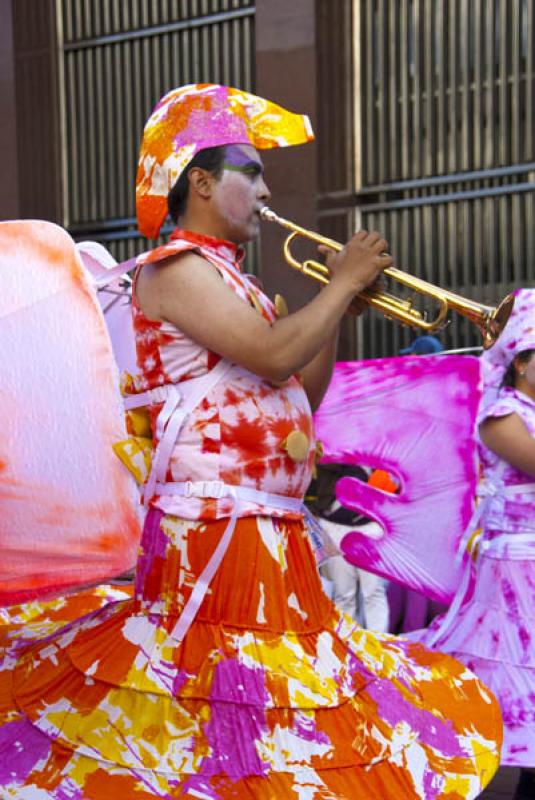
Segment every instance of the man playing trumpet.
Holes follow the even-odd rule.
[[[168,206],[176,226],[169,243],[139,257],[132,294],[139,372],[134,382],[140,405],[150,405],[155,453],[144,496],[148,509],[138,561],[134,599],[94,616],[90,627],[71,625],[68,643],[70,661],[57,643],[56,656],[28,674],[24,695],[32,699],[32,734],[39,738],[39,774],[49,774],[47,796],[58,798],[63,791],[104,799],[116,786],[121,797],[289,798],[475,798],[492,776],[498,763],[501,723],[497,704],[477,679],[455,660],[385,635],[372,634],[338,611],[322,592],[301,503],[312,474],[315,447],[310,408],[321,402],[335,357],[337,327],[352,299],[393,263],[379,234],[361,231],[327,261],[333,278],[320,294],[296,313],[278,319],[272,302],[242,273],[243,244],[258,235],[260,209],[270,198],[258,149],[304,143],[312,137],[308,121],[265,100],[228,87],[206,84],[178,88],[161,99],[145,127],[136,186],[140,231],[156,239]],[[28,757],[8,779],[7,797],[39,784]],[[34,658],[56,646],[51,639],[31,650]],[[56,686],[53,706],[38,700]],[[70,722],[55,732],[63,708]]]

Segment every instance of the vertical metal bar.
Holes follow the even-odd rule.
[[[72,111],[74,111],[74,118],[77,123],[76,138],[79,145],[79,158],[78,185],[73,186],[73,199],[76,198],[73,207],[75,211],[72,218],[72,222],[78,222],[84,219],[83,190],[87,183],[86,179],[87,171],[87,160],[86,155],[87,151],[86,130],[85,122],[82,104],[85,89],[83,53],[73,51],[72,66],[75,82],[73,94]]]
[[[122,178],[125,188],[126,194],[122,199],[122,205],[126,217],[134,215],[135,211],[134,193],[133,188],[137,169],[138,151],[138,138],[140,134],[142,122],[138,124],[135,116],[134,93],[135,83],[128,80],[128,76],[134,74],[133,48],[124,43],[120,48],[122,70],[125,81],[123,100],[123,106],[126,140],[125,157],[123,161],[125,177]]]
[[[409,178],[411,174],[412,154],[410,128],[411,109],[413,102],[410,85],[411,81],[409,72],[410,68],[409,41],[410,14],[409,5],[409,0],[400,0],[399,7],[400,22],[399,26],[400,34],[400,53],[399,62],[401,79],[400,84],[401,95],[400,99],[401,113],[401,178],[405,179]]]
[[[470,13],[470,0],[461,0],[461,11],[459,18],[461,35],[460,42],[461,85],[460,89],[461,95],[460,114],[461,124],[461,152],[460,163],[461,169],[467,170],[471,169],[473,164],[471,144],[471,77],[471,56],[473,52],[472,35]]]
[[[79,10],[81,13],[80,19],[82,26],[81,33],[83,38],[92,38],[93,34],[93,29],[91,13],[91,3],[82,3]]]
[[[385,67],[384,63],[383,38],[384,29],[382,0],[375,0],[374,7],[372,34],[373,49],[372,54],[373,58],[372,71],[370,75],[370,85],[372,114],[370,121],[373,126],[373,145],[371,153],[370,169],[373,170],[373,181],[381,182],[384,174],[384,167],[381,162],[384,152],[384,116],[383,102]]]
[[[102,33],[105,35],[111,33],[111,24],[110,7],[110,3],[106,0],[102,0]]]
[[[511,255],[512,259],[510,279],[517,286],[523,284],[523,233],[525,229],[525,221],[523,218],[523,197],[518,194],[513,194],[510,199],[511,217],[512,222],[511,239]]]
[[[66,72],[63,45],[64,47],[64,31],[63,16],[61,12],[61,4],[57,3],[55,11],[55,20],[58,54],[57,59],[58,79],[57,77],[58,97],[59,145],[61,175],[60,179],[61,185],[61,223],[67,226],[68,212],[68,195],[69,191],[67,153],[68,149],[66,120],[67,116],[66,81],[65,76]]]
[[[450,285],[450,277],[448,273],[449,239],[449,232],[447,228],[447,209],[446,204],[442,203],[437,207],[436,226],[436,238],[437,280],[438,285],[446,287]]]
[[[507,280],[510,258],[510,218],[507,195],[497,198],[499,221],[499,247],[498,251],[499,255],[498,274],[500,283],[504,284]]]
[[[533,124],[535,109],[535,25],[534,17],[535,15],[535,5],[531,0],[527,0],[525,7],[525,55],[524,64],[525,86],[524,92],[525,102],[524,134],[525,148],[523,160],[528,161],[533,160],[535,152],[535,138],[533,135]]]
[[[171,71],[172,60],[171,53],[171,40],[172,34],[167,33],[161,35],[159,43],[159,61],[160,83],[160,90],[162,93],[171,90],[174,86]]]
[[[425,9],[423,39],[424,37],[424,80],[426,101],[425,106],[425,143],[424,174],[429,175],[436,173],[436,130],[434,108],[435,110],[434,47],[433,35],[435,22],[434,11],[435,0],[426,0]]]
[[[484,124],[483,115],[484,111],[483,100],[483,60],[484,56],[483,47],[484,42],[483,33],[483,15],[482,0],[474,0],[473,7],[474,57],[474,81],[473,104],[473,157],[472,161],[474,170],[483,168],[483,156]]]
[[[124,198],[126,189],[125,159],[123,143],[128,134],[125,129],[124,108],[122,95],[123,85],[126,78],[122,54],[128,48],[121,44],[109,48],[110,70],[109,77],[112,89],[112,96],[120,100],[116,104],[112,104],[110,110],[111,128],[108,141],[114,156],[110,164],[110,196],[113,210],[111,215],[117,217],[124,216],[125,210]]]
[[[450,0],[448,34],[448,64],[449,86],[449,145],[448,152],[447,171],[451,172],[458,171],[458,102],[457,98],[458,76],[458,50],[457,46],[458,36],[457,0]]]
[[[374,101],[375,91],[374,68],[374,55],[378,45],[375,37],[374,16],[374,0],[363,0],[365,8],[365,23],[364,38],[359,41],[367,41],[364,64],[365,70],[365,113],[364,122],[366,154],[362,163],[363,181],[364,185],[378,182],[375,166],[376,152],[376,141],[375,106]]]
[[[470,292],[470,288],[472,283],[472,271],[473,267],[472,250],[472,244],[473,228],[471,210],[472,208],[471,201],[465,200],[459,204],[460,208],[462,237],[461,241],[462,253],[460,268],[460,284],[466,293]]]
[[[57,12],[62,22],[63,38],[63,43],[69,43],[74,40],[74,36],[72,8],[72,0],[62,0],[62,5],[57,7],[62,10],[62,13]]]
[[[488,263],[488,244],[485,238],[485,234],[483,224],[484,219],[482,209],[484,200],[476,199],[473,202],[473,223],[472,240],[475,246],[473,246],[473,257],[470,266],[470,273],[473,277],[473,284],[476,290],[476,296],[481,296],[484,280],[483,264]]]
[[[353,121],[354,135],[353,139],[354,155],[354,191],[358,192],[362,187],[364,183],[363,150],[364,124],[362,112],[366,88],[364,81],[364,76],[362,52],[363,48],[357,46],[352,48],[352,69],[354,90],[353,111]],[[363,26],[363,0],[353,0],[352,29],[353,42],[358,43],[362,40]]]
[[[511,37],[511,64],[510,69],[511,91],[511,107],[507,124],[511,131],[511,148],[508,163],[519,163],[521,159],[521,135],[522,131],[521,108],[521,61],[522,57],[521,48],[521,26],[522,22],[521,9],[522,0],[516,0],[509,8],[510,19],[507,31],[507,35]]]
[[[509,0],[500,0],[499,23],[499,125],[500,132],[499,141],[499,163],[503,165],[507,164],[509,160],[510,150],[510,137],[511,133],[507,123],[508,115],[509,92],[508,77],[509,56],[510,50],[508,46]]]
[[[412,95],[413,93],[413,108],[411,138],[413,143],[412,149],[413,153],[411,173],[413,177],[418,177],[422,175],[422,115],[421,56],[422,38],[420,22],[421,18],[421,0],[413,0],[412,30],[413,34],[412,40],[413,52],[412,60],[413,68]]]
[[[447,88],[446,67],[446,54],[448,31],[448,17],[447,0],[438,0],[437,6],[438,10],[436,23],[435,48],[438,54],[437,59],[437,134],[436,138],[437,146],[437,171],[439,175],[446,172],[448,140]]]
[[[534,273],[533,256],[535,252],[535,226],[531,223],[535,217],[535,200],[534,193],[527,193],[525,197],[525,212],[526,224],[525,228],[526,270],[526,277],[529,270],[529,282],[533,282],[535,277]]]
[[[421,207],[414,207],[412,216],[413,236],[413,265],[416,276],[422,276],[423,256],[422,221],[422,211]]]
[[[106,198],[107,163],[106,132],[106,117],[104,103],[105,84],[103,78],[103,55],[102,48],[91,49],[92,57],[92,68],[94,75],[94,94],[91,111],[91,116],[88,120],[88,125],[91,124],[95,151],[95,161],[93,198],[95,219],[105,219],[107,215]]]
[[[458,285],[457,274],[457,254],[458,232],[456,208],[456,204],[450,202],[447,206],[447,216],[448,220],[447,229],[447,233],[449,245],[448,282],[449,287]]]
[[[398,41],[397,14],[397,8],[390,1],[389,5],[386,52],[388,53],[388,95],[385,99],[388,104],[388,120],[387,124],[388,146],[388,170],[386,174],[390,180],[399,177],[400,162],[398,157],[400,134],[398,121],[399,97]]]

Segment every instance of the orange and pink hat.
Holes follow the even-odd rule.
[[[139,232],[150,238],[157,238],[168,211],[166,196],[184,169],[197,153],[206,148],[230,144],[249,144],[260,150],[306,143],[314,138],[308,116],[292,113],[269,101],[241,90],[216,84],[192,84],[169,91],[157,104],[145,126],[141,145],[136,182],[136,207]]]

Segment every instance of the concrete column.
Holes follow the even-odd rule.
[[[256,92],[294,112],[309,114],[314,129],[316,124],[316,21],[314,0],[256,0]],[[311,143],[306,145],[261,152],[266,168],[266,181],[272,193],[271,205],[273,210],[305,227],[317,230],[316,198],[317,194],[317,144]],[[291,310],[300,306],[317,291],[316,285],[309,279],[304,278],[287,266],[282,256],[281,244],[285,236],[280,228],[263,224],[261,243],[261,276],[267,293],[272,296],[277,292],[283,294]],[[308,247],[309,256],[315,253],[315,247]]]
[[[0,219],[4,220],[17,218],[19,214],[17,135],[16,112],[15,77],[15,58],[13,32],[12,0],[0,0],[0,152],[2,156],[2,178],[0,182]]]
[[[11,5],[15,104],[12,124],[16,126],[16,163],[18,187],[18,216],[62,222],[61,201],[61,186],[62,180],[57,65],[56,2],[52,0],[12,0]],[[6,0],[1,0],[3,9],[9,4]]]

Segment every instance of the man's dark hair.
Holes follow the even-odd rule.
[[[225,155],[225,146],[218,146],[204,149],[198,152],[183,171],[178,179],[173,186],[168,195],[168,205],[169,213],[174,223],[177,224],[179,219],[184,213],[186,209],[189,189],[189,183],[188,176],[191,169],[195,167],[201,168],[209,172],[217,178],[223,173],[223,167]]]
[[[514,359],[509,365],[502,382],[502,386],[506,386],[514,388],[515,386],[517,374],[514,361]],[[535,351],[532,349],[528,349],[517,354],[515,358],[519,360],[521,364],[528,363]]]

